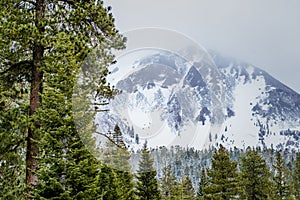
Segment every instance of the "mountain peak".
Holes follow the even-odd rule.
[[[125,137],[129,141],[126,131],[132,126],[137,134],[141,133],[140,140],[147,140],[150,146],[188,145],[199,149],[218,144],[222,144],[229,147],[235,146],[241,148],[249,146],[256,146],[284,148],[299,148],[298,136],[300,128],[300,95],[273,77],[263,70],[248,63],[225,57],[213,51],[209,51],[212,60],[190,63],[180,57],[169,52],[159,51],[134,59],[131,65],[126,67],[131,72],[119,73],[122,65],[122,59],[112,72],[110,79],[115,80],[117,88],[123,91],[121,95],[116,98],[117,104],[113,103],[109,115],[99,114],[96,119],[98,123],[104,123],[108,115],[112,122],[117,122],[124,133]],[[145,126],[138,126],[135,120],[140,120],[145,119]],[[132,142],[127,143],[134,149],[139,148],[139,144]],[[99,131],[104,132],[110,131],[106,126],[102,126]],[[211,88],[212,79],[216,81]]]

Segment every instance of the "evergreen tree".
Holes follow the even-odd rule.
[[[121,131],[118,125],[116,125],[112,134],[112,138],[108,137],[107,141],[104,147],[100,150],[98,155],[103,162],[108,166],[112,168],[117,171],[124,171],[129,172],[131,171],[131,167],[128,161],[130,158],[130,154],[124,143]]]
[[[284,161],[280,152],[277,152],[276,155],[276,163],[273,167],[275,171],[274,181],[275,185],[275,197],[278,199],[288,199],[291,195],[291,184],[289,178],[289,172],[285,165]]]
[[[17,84],[13,87],[8,89],[4,89],[1,81],[0,83],[0,199],[23,199],[24,186],[25,174],[25,156],[23,151],[25,143],[24,143],[26,131],[27,121],[27,105],[22,105],[22,97],[17,94],[21,91],[18,91]]]
[[[108,140],[106,143],[106,147],[100,150],[103,154],[101,159],[105,165],[113,170],[115,183],[117,185],[116,190],[117,199],[123,200],[122,199],[126,200],[135,199],[133,176],[131,173],[131,167],[129,163],[130,155],[124,143],[121,131],[118,125],[115,125],[114,131],[112,140]]]
[[[160,192],[158,188],[158,182],[156,178],[156,172],[153,166],[153,159],[152,159],[149,151],[147,148],[147,143],[145,143],[141,154],[141,159],[139,163],[139,168],[137,172],[137,183],[136,190],[137,198],[141,200],[154,200],[161,199]]]
[[[128,171],[119,171],[105,165],[101,168],[101,172],[99,173],[97,185],[98,190],[100,190],[101,194],[101,198],[98,198],[94,197],[94,199],[99,199],[108,200],[112,199],[125,200],[132,200],[136,199],[136,197],[134,191],[134,184],[132,178],[132,174]]]
[[[123,138],[122,133],[118,124],[116,124],[114,128],[113,137],[113,139],[115,143],[118,147],[126,149],[126,146],[123,140]]]
[[[122,200],[132,200],[136,199],[136,194],[135,196],[134,188],[133,177],[130,171],[116,171],[116,178],[117,190],[116,190],[118,197],[117,199]]]
[[[227,150],[221,145],[218,151],[213,154],[212,161],[212,165],[210,170],[209,168],[207,172],[208,178],[208,184],[203,187],[204,199],[233,199],[237,198],[240,192],[239,184],[238,179],[237,162],[230,160],[229,154]]]
[[[208,182],[205,168],[203,166],[201,170],[200,180],[198,186],[197,196],[199,200],[204,198],[204,194],[203,189],[206,185],[207,187]]]
[[[179,189],[180,195],[180,199],[183,200],[194,200],[196,199],[195,194],[195,193],[192,183],[191,179],[187,176],[186,176],[182,179]]]
[[[105,165],[101,168],[101,172],[99,174],[97,182],[97,186],[100,190],[100,194],[101,194],[99,199],[103,200],[118,199],[119,196],[117,192],[117,187],[119,187],[119,185],[117,185],[116,176],[112,168],[109,167]]]
[[[114,20],[110,12],[110,8],[105,8],[102,1],[93,0],[89,1],[55,1],[51,2],[42,0],[30,1],[22,1],[8,0],[0,2],[1,10],[0,15],[1,19],[0,64],[1,92],[13,86],[19,86],[17,95],[21,96],[24,91],[29,94],[23,96],[21,101],[13,101],[14,106],[6,111],[19,113],[12,130],[1,125],[1,137],[14,138],[7,147],[9,154],[2,163],[6,163],[11,154],[15,156],[12,175],[25,178],[25,182],[27,186],[27,197],[55,199],[96,199],[101,192],[96,186],[100,165],[88,152],[77,133],[74,123],[74,117],[72,111],[72,95],[77,73],[81,68],[83,60],[94,46],[98,46],[97,55],[99,63],[91,67],[83,66],[83,71],[94,75],[89,82],[98,87],[96,91],[98,99],[109,98],[115,94],[105,79],[108,73],[107,66],[115,60],[110,50],[124,48],[123,40],[114,26]],[[22,169],[22,156],[24,156],[25,170],[23,177],[21,172],[16,173],[18,169]],[[0,188],[4,191],[8,191],[8,187],[17,189],[17,185]],[[13,184],[18,184],[16,180]]]
[[[39,118],[41,138],[37,143],[40,148],[40,155],[37,159],[39,167],[35,174],[38,178],[36,187],[34,187],[34,198],[59,199],[91,199],[100,198],[102,193],[102,188],[99,188],[97,182],[101,172],[101,165],[91,153],[87,149],[77,131],[74,122],[71,99],[69,99],[72,95],[72,90],[61,83],[67,79],[63,74],[69,74],[64,71],[65,73],[61,74],[59,73],[52,77],[45,77],[45,82],[43,98],[43,102],[41,105],[41,109],[37,114]],[[68,85],[72,85],[70,82]]]
[[[241,185],[243,186],[244,192],[244,199],[255,200],[272,199],[272,196],[273,184],[271,180],[271,173],[265,161],[262,157],[258,152],[257,150],[248,150],[246,153],[245,157],[241,158],[240,168],[241,172]]]
[[[300,153],[297,153],[296,159],[295,159],[294,163],[293,178],[293,182],[295,194],[296,199],[300,199]]]
[[[163,175],[160,182],[161,187],[161,193],[162,199],[167,200],[176,199],[176,197],[179,198],[179,187],[177,182],[176,181],[176,177],[172,175],[171,167],[170,165],[163,167]]]

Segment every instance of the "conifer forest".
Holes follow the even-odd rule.
[[[234,147],[226,148],[220,144],[203,149],[198,149],[186,146],[151,147],[145,141],[138,150],[130,149],[123,137],[122,129],[116,124],[110,136],[106,136],[108,149],[104,150],[96,148],[104,158],[100,159],[85,145],[97,146],[92,134],[97,129],[93,123],[89,123],[97,112],[106,112],[101,106],[107,105],[120,91],[110,84],[106,77],[110,74],[109,66],[117,62],[114,52],[126,49],[127,39],[116,26],[112,8],[100,0],[0,0],[0,162],[0,200],[47,200],[205,200],[229,200],[233,199],[252,200],[300,200],[300,152],[294,149],[278,149],[250,146],[243,148]],[[90,109],[82,103],[86,98],[80,99],[85,92],[75,92],[79,74],[86,76],[86,83],[91,89],[98,111],[82,114],[79,109]],[[93,68],[83,65],[91,54],[97,61],[92,63]],[[137,133],[132,133],[136,143],[140,143]],[[128,162],[130,157],[137,162],[134,166]],[[78,131],[84,132],[84,138]],[[112,153],[116,158],[112,159]]]

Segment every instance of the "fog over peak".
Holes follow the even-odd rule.
[[[231,56],[251,63],[265,70],[273,76],[299,93],[300,89],[298,74],[300,63],[299,49],[300,43],[300,28],[298,25],[300,17],[300,1],[294,0],[285,1],[275,0],[268,0],[264,1],[256,0],[230,0],[226,1],[212,0],[166,0],[162,1],[156,0],[129,0],[125,1],[115,0],[108,0],[105,4],[113,6],[113,14],[116,19],[116,25],[121,32],[143,27],[159,27],[178,31],[190,37],[206,48],[210,49],[214,49],[225,55]]]

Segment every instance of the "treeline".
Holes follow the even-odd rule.
[[[132,152],[132,156],[138,159],[133,163],[138,163],[136,168],[137,176],[132,175],[133,179],[133,183],[132,187],[134,198],[139,199],[193,199],[197,200],[204,199],[270,199],[274,200],[289,199],[300,199],[300,154],[294,151],[290,152],[287,150],[281,152],[270,149],[250,148],[243,150],[235,148],[228,150],[222,146],[218,148],[212,148],[208,150],[196,150],[192,148],[183,148],[179,146],[168,148],[162,147],[149,150],[144,145],[144,149],[140,152]],[[114,163],[117,160],[115,156]],[[109,163],[106,159],[105,163]]]
[[[253,149],[249,148],[244,151],[235,149],[235,151],[226,150],[222,145],[219,149],[213,149],[212,156],[209,163],[204,156],[204,162],[196,163],[201,169],[195,173],[199,174],[198,184],[192,184],[192,180],[196,178],[190,175],[190,167],[187,163],[179,172],[174,171],[179,168],[176,165],[177,159],[170,162],[167,166],[162,168],[162,173],[160,179],[162,199],[300,199],[300,153],[293,154],[285,152],[276,152],[272,150],[260,150],[259,148]],[[179,155],[188,155],[178,147]],[[188,184],[189,192],[185,192],[187,187],[183,187],[184,184]],[[291,160],[289,161],[285,160],[283,155]],[[202,152],[191,150],[196,154]],[[151,152],[157,154],[157,149]],[[206,152],[207,156],[211,153]],[[264,156],[268,157],[266,160]],[[202,160],[200,157],[198,160]]]
[[[200,177],[200,172],[202,168],[210,168],[212,164],[211,159],[213,155],[217,150],[214,146],[207,149],[202,150],[198,150],[193,148],[177,146],[172,146],[168,148],[164,147],[160,147],[151,149],[151,154],[154,159],[154,165],[157,171],[158,177],[162,177],[163,168],[169,165],[171,168],[172,174],[179,180],[183,176],[188,176],[190,177],[195,188],[197,189]],[[259,153],[265,160],[269,168],[273,170],[272,166],[275,164],[277,150],[270,148],[265,148],[257,147],[256,149]],[[234,147],[230,147],[228,150],[229,155],[231,160],[237,161],[239,163],[241,162],[241,158],[245,156],[246,152],[252,149],[250,146],[245,149],[241,149]],[[284,149],[281,153],[285,162],[286,167],[290,170],[292,170],[294,161],[298,152],[294,150]],[[134,165],[136,169],[138,165]]]
[[[88,152],[77,134],[60,143],[58,139],[47,135],[46,144],[43,140],[38,143],[43,144],[48,151],[38,157],[39,167],[35,173],[37,180],[36,184],[31,187],[31,193],[26,195],[25,174],[24,165],[21,152],[15,154],[9,153],[1,157],[1,170],[0,199],[105,199],[110,200],[119,199],[123,200],[148,199],[173,199],[177,200],[188,199],[276,199],[300,199],[300,153],[292,151],[277,152],[269,149],[249,148],[242,150],[236,148],[228,150],[222,146],[205,150],[196,150],[192,148],[183,148],[179,146],[168,148],[162,147],[155,149],[148,149],[146,143],[140,152],[130,152],[123,145],[122,134],[116,124],[113,134],[112,141],[107,141],[107,147],[102,158],[98,160]],[[129,161],[131,157],[136,157],[138,162],[134,173]],[[68,140],[72,140],[69,144]]]

